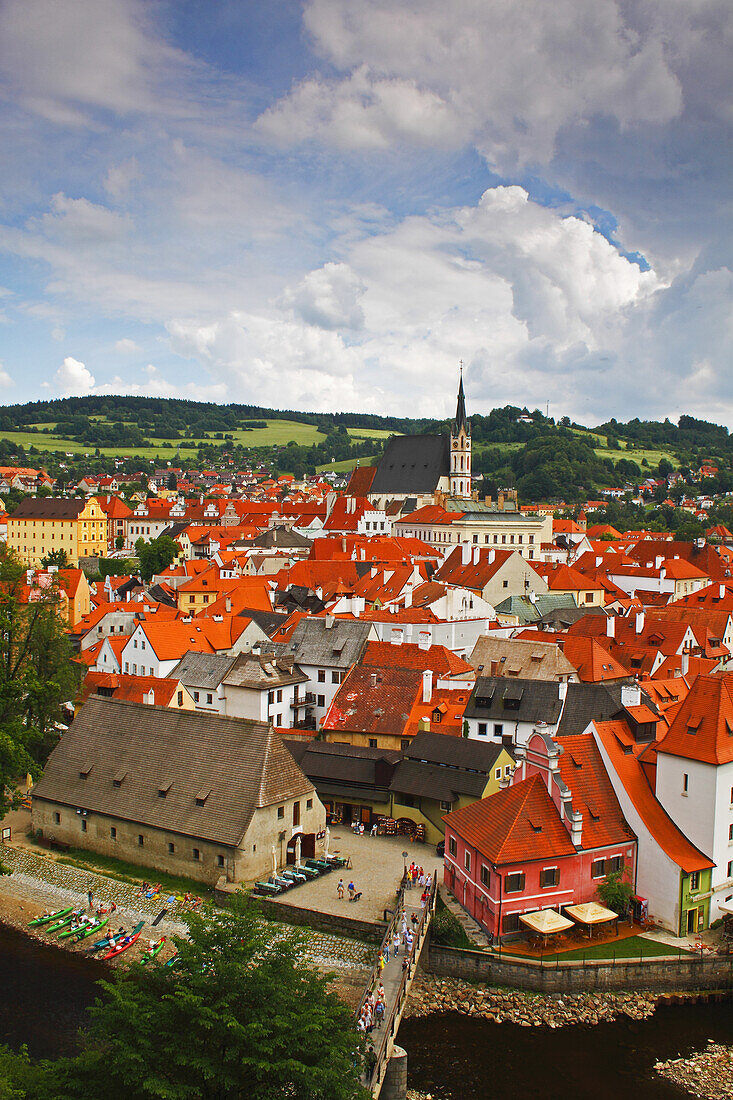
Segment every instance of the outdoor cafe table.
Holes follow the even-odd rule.
[[[577,922],[589,926],[591,935],[593,926],[605,923],[614,920],[618,921],[618,914],[595,902],[564,906],[564,913]]]
[[[519,919],[532,931],[542,936],[542,942],[549,935],[563,932],[574,926],[574,922],[568,919],[551,909],[547,909],[519,915]]]

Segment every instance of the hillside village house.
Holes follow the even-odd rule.
[[[636,879],[636,838],[624,817],[592,735],[571,736],[559,744],[539,731],[530,738],[525,749],[517,750],[517,765],[509,785],[495,794],[445,815],[445,883],[464,908],[491,935],[500,938],[523,931],[520,915],[547,908],[560,911],[564,906],[596,900],[598,886],[610,871],[627,870],[633,885]]]
[[[32,825],[46,838],[211,884],[219,881],[248,882],[271,874],[274,850],[278,864],[285,864],[287,844],[298,834],[303,838],[303,852],[314,851],[317,836],[325,827],[325,812],[312,786],[269,724],[224,718],[142,704],[122,703],[94,696],[90,698],[50,756],[42,779],[33,790]]]
[[[66,552],[68,563],[72,566],[78,566],[80,559],[107,554],[107,519],[96,498],[83,499],[78,498],[29,497],[24,499],[8,517],[7,545],[18,553],[28,566],[37,567],[49,553],[62,550]]]
[[[452,551],[432,578],[439,583],[469,589],[495,607],[509,596],[547,593],[547,585],[544,579],[517,551],[504,549],[487,549],[464,544]]]
[[[312,717],[313,697],[304,689],[309,680],[290,655],[275,656],[271,651],[258,654],[239,654],[221,682],[222,715],[273,722],[274,726],[291,728],[298,726],[314,727]]]

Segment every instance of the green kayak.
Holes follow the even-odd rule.
[[[49,926],[45,930],[47,933],[52,934],[70,925],[75,914],[72,912],[71,914]],[[77,911],[76,915],[80,915],[81,911]]]
[[[142,964],[144,965],[151,959],[155,958],[159,953],[164,945],[166,938],[164,935],[157,943],[150,947],[141,960]]]
[[[78,942],[84,939],[93,933],[102,929],[109,922],[109,917],[105,916],[91,924],[85,928],[77,931],[73,942]]]
[[[73,907],[69,906],[52,914],[40,916],[34,919],[28,923],[28,927],[32,927],[41,926],[59,919],[60,919],[72,913]]]

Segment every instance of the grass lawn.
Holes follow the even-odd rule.
[[[361,457],[357,460],[353,458],[337,462],[321,464],[316,466],[317,472],[344,472],[349,471],[355,468],[358,462],[359,466],[368,466],[376,464],[382,456]]]
[[[400,435],[401,433],[391,430],[360,428],[348,428],[348,435],[353,439],[386,439],[393,435]]]
[[[172,894],[184,894],[189,892],[202,897],[212,897],[212,890],[203,883],[183,876],[171,875],[153,868],[148,868],[91,852],[86,850],[71,849],[62,856],[56,857],[56,862],[79,867],[133,884],[140,884],[145,880],[161,884],[163,891]]]
[[[645,957],[674,956],[680,954],[687,955],[691,953],[667,944],[637,936],[633,936],[610,943],[589,944],[575,950],[559,953],[546,954],[542,957],[545,962],[559,960],[560,962],[587,959],[616,959]]]

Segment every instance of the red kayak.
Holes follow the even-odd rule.
[[[116,956],[125,951],[134,944],[139,937],[145,922],[141,922],[134,927],[129,937],[125,937],[118,946],[117,945],[101,957],[106,960]]]

